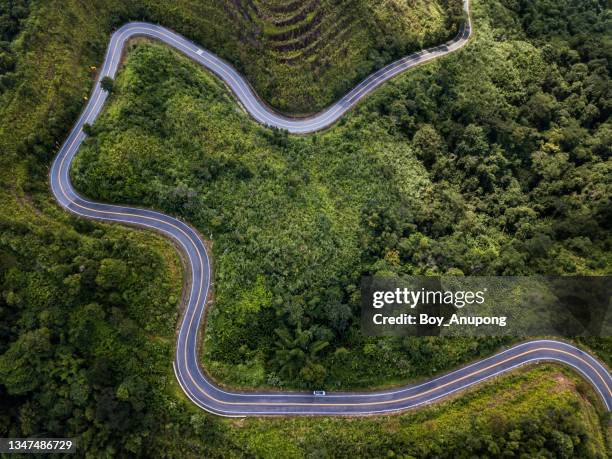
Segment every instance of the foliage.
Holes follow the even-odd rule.
[[[159,237],[106,225],[96,225],[64,215],[46,204],[39,211],[24,199],[20,207],[11,204],[5,191],[0,196],[4,215],[0,227],[0,394],[0,432],[5,436],[79,436],[80,450],[97,456],[110,455],[118,451],[137,453],[142,451],[151,426],[157,422],[161,408],[173,400],[168,389],[174,385],[170,370],[182,272],[175,250]],[[30,218],[32,212],[38,212],[35,223]]]
[[[114,81],[111,77],[106,76],[101,79],[100,84],[102,89],[108,92],[112,92],[114,87]]]
[[[17,59],[15,52],[12,48],[11,43],[18,34],[22,27],[22,23],[27,17],[29,13],[29,0],[15,0],[8,2],[4,2],[0,4],[0,94],[13,85],[15,81],[15,77],[14,72]]]
[[[87,129],[92,137],[73,172],[81,190],[92,196],[156,207],[184,216],[214,240],[216,303],[206,331],[206,366],[225,381],[248,385],[296,386],[298,375],[314,387],[357,387],[397,383],[434,373],[495,350],[503,343],[491,340],[377,340],[360,337],[355,322],[359,275],[378,270],[421,273],[609,272],[609,158],[609,84],[604,37],[609,15],[603,2],[495,1],[475,2],[478,40],[462,53],[412,73],[385,87],[331,131],[302,139],[253,125],[216,80],[160,46],[137,46],[130,54],[103,120]],[[311,58],[288,69],[251,30],[216,3],[186,0],[170,7],[157,1],[29,2],[14,0],[0,5],[0,276],[0,432],[1,436],[76,436],[83,456],[239,457],[344,456],[498,454],[506,450],[518,455],[607,457],[604,435],[608,420],[595,414],[589,387],[552,367],[500,380],[473,394],[427,410],[391,417],[356,419],[302,419],[227,421],[203,413],[184,397],[171,370],[182,271],[173,247],[153,235],[73,218],[53,205],[47,185],[48,164],[86,98],[112,29],[130,19],[156,20],[177,30],[236,63],[265,98],[286,109],[313,109],[324,105],[358,78],[401,52],[453,33],[457,11],[449,2],[413,2],[416,8],[433,5],[433,11],[411,36],[393,36],[408,29],[387,9],[372,11],[372,22],[350,27],[346,51],[328,58],[324,46]],[[583,341],[609,360],[610,340],[589,339]],[[344,11],[333,2],[316,2],[333,18]],[[277,33],[279,16],[253,27]],[[376,2],[346,2],[346,10],[377,7]],[[373,36],[386,36],[384,44],[369,40]]]
[[[491,352],[508,339],[371,339],[360,335],[358,287],[361,275],[381,271],[404,274],[462,273],[475,275],[600,274],[608,272],[609,221],[609,163],[604,146],[609,122],[605,109],[609,78],[601,59],[589,60],[596,51],[583,44],[572,62],[550,50],[544,35],[531,38],[520,24],[521,13],[482,6],[477,38],[466,51],[412,73],[383,88],[333,130],[310,137],[288,137],[280,131],[263,129],[239,112],[220,82],[162,46],[137,46],[129,53],[125,71],[118,77],[119,92],[78,157],[73,174],[77,187],[99,199],[150,206],[181,216],[214,238],[216,293],[206,332],[206,367],[223,382],[291,387],[328,388],[369,387],[433,374]],[[500,17],[515,14],[515,25],[495,29]],[[562,50],[579,44],[559,39],[553,44]],[[594,106],[588,121],[576,106]],[[604,28],[595,21],[593,35]],[[254,308],[244,307],[260,295]],[[319,342],[327,344],[313,353]],[[240,375],[248,365],[248,377]],[[606,22],[605,13],[595,18]]]
[[[585,400],[576,395],[582,385],[564,372],[552,372],[541,368],[526,373],[518,374],[446,403],[423,410],[400,415],[379,418],[345,419],[329,418],[313,420],[301,418],[274,420],[249,420],[231,430],[231,436],[245,442],[247,454],[259,457],[336,457],[340,458],[363,457],[466,458],[481,457],[582,457],[586,458],[609,457],[604,437],[593,428],[607,419],[598,420],[597,414],[585,409]]]

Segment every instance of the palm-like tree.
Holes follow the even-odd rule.
[[[303,330],[299,324],[293,335],[286,327],[276,329],[275,332],[279,339],[275,342],[276,346],[275,357],[273,361],[279,368],[279,375],[286,378],[293,379],[303,369],[316,361],[317,354],[329,345],[328,341],[320,340],[315,340],[311,330]]]

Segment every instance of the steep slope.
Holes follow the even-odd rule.
[[[461,12],[461,0],[389,0],[381,2],[372,2],[365,0],[233,0],[229,1],[209,0],[198,2],[183,0],[180,7],[172,9],[144,0],[154,19],[160,17],[163,24],[172,26],[211,49],[222,50],[221,54],[242,69],[259,94],[271,105],[281,110],[294,113],[309,113],[324,107],[373,70],[406,53],[450,38],[456,32]]]

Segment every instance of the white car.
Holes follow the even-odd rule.
[[[323,390],[315,390],[313,393],[314,396],[325,396],[326,394],[327,393]]]

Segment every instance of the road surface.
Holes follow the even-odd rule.
[[[187,223],[155,211],[93,202],[79,195],[72,186],[69,174],[70,165],[86,135],[83,131],[84,124],[93,124],[103,108],[108,95],[100,86],[100,79],[106,76],[115,78],[126,42],[136,36],[153,37],[173,47],[219,76],[231,89],[239,101],[253,118],[264,125],[285,129],[292,133],[307,134],[329,127],[359,101],[389,79],[417,65],[448,54],[465,46],[473,32],[469,15],[469,0],[465,0],[466,20],[457,37],[446,44],[407,56],[372,74],[330,107],[312,117],[293,119],[276,113],[261,103],[246,80],[226,62],[180,35],[158,25],[136,22],[125,24],[113,34],[105,56],[104,63],[88,103],[53,162],[50,178],[53,193],[60,205],[69,211],[87,218],[133,225],[158,231],[176,242],[188,259],[191,277],[190,288],[184,315],[181,320],[174,363],[175,374],[186,395],[196,404],[207,411],[224,416],[275,415],[364,415],[395,412],[427,404],[524,364],[539,361],[559,362],[572,367],[591,383],[609,411],[612,406],[612,381],[609,371],[592,356],[567,343],[541,340],[524,343],[435,379],[395,390],[363,393],[332,393],[317,397],[310,393],[271,393],[261,392],[241,393],[222,390],[208,379],[199,366],[197,336],[206,308],[211,279],[209,257],[201,237]]]

